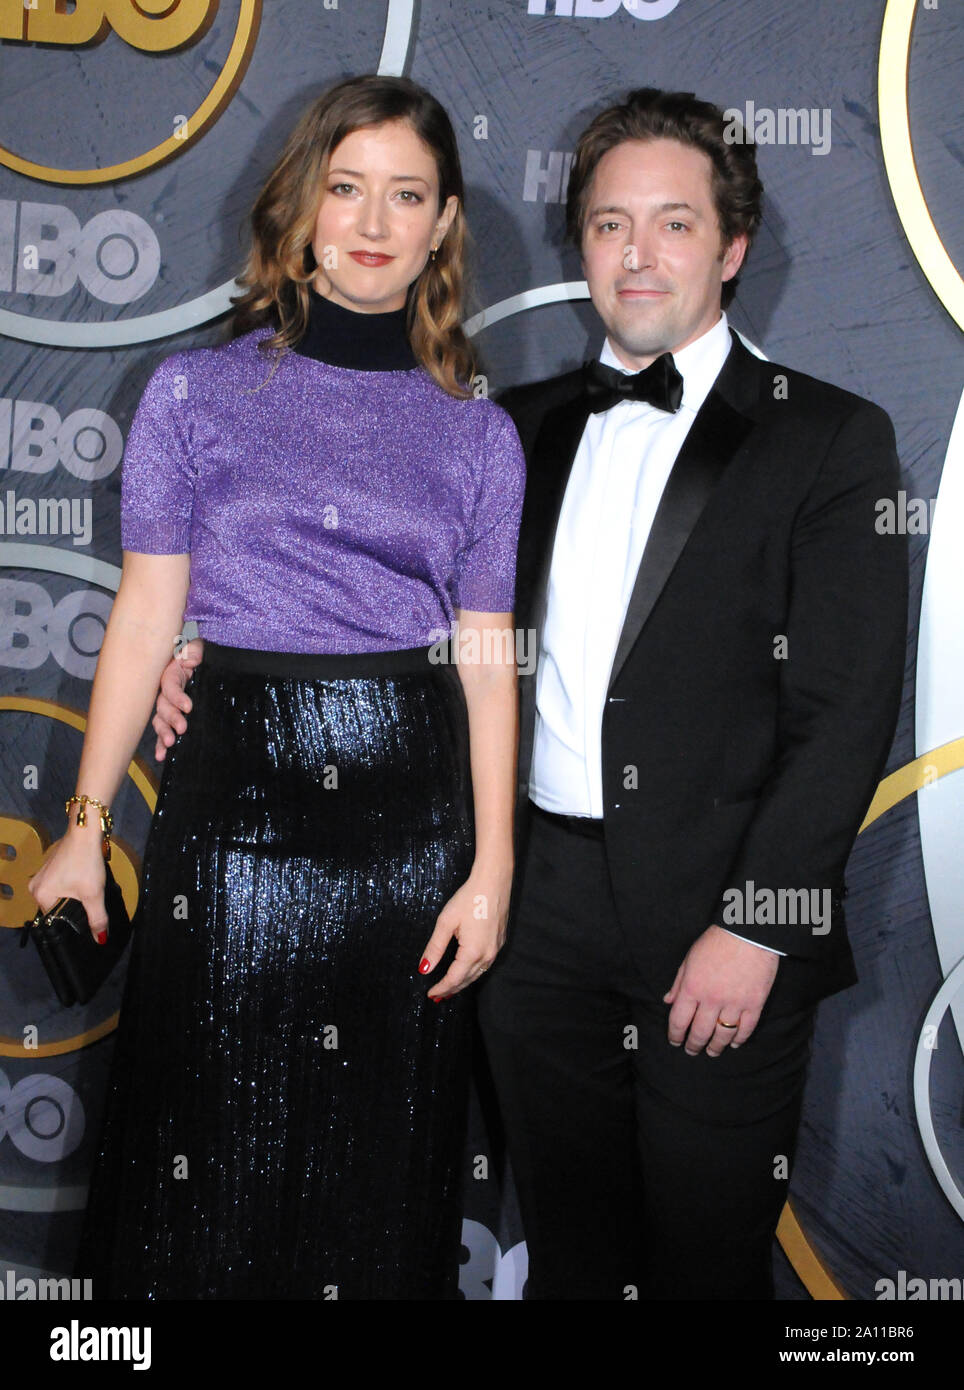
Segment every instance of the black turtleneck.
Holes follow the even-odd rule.
[[[410,345],[406,329],[406,306],[394,311],[375,313],[355,311],[321,295],[309,284],[309,319],[305,335],[292,347],[295,352],[338,367],[367,371],[411,370],[419,365]]]

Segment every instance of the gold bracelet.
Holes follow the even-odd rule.
[[[105,860],[109,860],[111,856],[110,836],[113,829],[113,824],[110,809],[102,802],[96,798],[85,795],[74,795],[66,800],[65,809],[69,819],[70,808],[72,804],[77,803],[79,807],[76,823],[79,827],[83,827],[87,824],[86,808],[87,804],[95,806],[99,809],[101,830],[103,837],[103,853]]]

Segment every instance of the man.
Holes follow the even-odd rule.
[[[481,1019],[500,1101],[530,1256],[529,1298],[772,1298],[771,1246],[792,1163],[817,1000],[856,980],[841,907],[845,861],[888,754],[901,691],[906,623],[906,560],[902,539],[877,534],[876,503],[899,486],[893,431],[887,416],[869,402],[747,352],[722,313],[759,222],[761,193],[752,145],[725,142],[722,112],[688,95],[641,89],[596,118],[578,142],[568,189],[567,222],[607,337],[599,363],[503,394],[527,450],[528,477],[517,570],[516,620],[540,639],[536,681],[523,680],[515,911],[508,942],[480,994]],[[156,729],[184,726],[170,703],[160,701]]]
[[[856,980],[840,903],[846,859],[885,763],[901,696],[906,630],[906,559],[903,540],[876,533],[876,503],[899,487],[893,430],[884,412],[860,398],[749,353],[721,314],[758,225],[761,192],[752,145],[725,142],[722,112],[687,95],[642,89],[597,117],[578,141],[568,188],[567,224],[608,337],[598,364],[503,394],[526,448],[528,476],[516,589],[516,621],[540,634],[536,681],[523,680],[520,773],[529,781],[510,937],[481,994],[481,1018],[507,1133],[530,1258],[529,1298],[772,1298],[771,1243],[788,1187],[817,1001]],[[641,371],[644,400],[622,394]]]

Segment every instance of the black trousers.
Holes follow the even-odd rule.
[[[480,994],[480,1017],[502,1111],[530,1260],[528,1299],[772,1299],[772,1240],[788,1188],[810,1051],[815,1008],[762,1020],[748,1042],[715,1058],[672,1046],[667,1039],[668,1006],[660,1001],[673,980],[643,981],[633,964],[612,895],[603,841],[578,834],[534,814],[509,939]]]

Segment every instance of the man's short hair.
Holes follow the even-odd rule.
[[[671,92],[649,87],[631,90],[624,102],[611,106],[596,116],[579,138],[570,170],[566,209],[566,236],[581,249],[586,211],[596,166],[607,151],[629,140],[672,139],[701,150],[710,158],[712,169],[711,190],[725,248],[741,233],[748,237],[748,251],[760,223],[763,186],[757,174],[755,148],[741,128],[739,141],[723,138],[729,122],[721,109],[686,92]],[[734,297],[738,275],[722,285],[722,304],[725,308]]]

